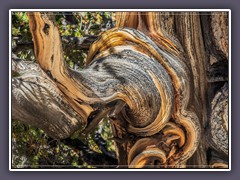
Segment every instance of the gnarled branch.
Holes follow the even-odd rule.
[[[13,118],[22,119],[45,130],[51,136],[57,138],[65,138],[80,127],[85,129],[81,132],[88,135],[105,116],[109,116],[117,151],[118,163],[121,167],[153,167],[157,168],[186,167],[207,167],[207,160],[211,168],[227,167],[228,147],[228,79],[227,75],[228,53],[228,25],[226,13],[209,13],[205,15],[194,12],[175,13],[167,12],[121,12],[116,14],[117,20],[116,27],[101,34],[91,46],[87,58],[85,67],[78,71],[72,70],[65,64],[62,46],[62,41],[52,15],[45,13],[29,13],[30,27],[33,39],[35,55],[41,70],[35,65],[30,64],[26,66],[21,62],[14,61],[13,68],[20,76],[13,78],[13,101]],[[52,121],[52,116],[60,118],[57,124]],[[104,145],[101,150],[105,151]]]
[[[196,149],[200,136],[200,131],[198,118],[194,111],[189,109],[191,106],[190,99],[194,98],[191,89],[191,72],[180,51],[181,47],[171,41],[171,37],[167,38],[154,23],[150,24],[152,18],[156,16],[156,18],[161,17],[156,14],[146,15],[142,15],[138,20],[140,28],[145,34],[137,30],[125,28],[112,29],[102,34],[91,46],[87,59],[87,66],[82,70],[77,72],[70,69],[64,64],[60,37],[57,29],[51,16],[39,13],[29,14],[30,23],[30,27],[33,37],[36,57],[40,66],[56,84],[61,91],[65,96],[70,104],[88,126],[94,125],[106,114],[112,110],[119,112],[116,116],[118,126],[113,123],[114,132],[116,137],[121,139],[130,133],[137,137],[136,141],[141,141],[142,138],[154,136],[156,134],[162,132],[167,136],[173,137],[173,142],[163,137],[166,141],[174,143],[169,150],[165,150],[162,146],[156,148],[154,152],[159,151],[166,159],[160,163],[172,166],[177,166],[183,163],[190,158]],[[135,143],[130,140],[122,146],[122,152],[129,154],[126,147],[130,148]],[[177,130],[179,126],[182,132],[186,132],[184,140],[178,141],[174,140],[182,138]],[[171,118],[172,124],[170,130],[163,131]],[[142,163],[142,161],[129,160],[128,164]],[[126,102],[126,106],[118,106],[120,101]],[[152,153],[152,151],[143,151],[146,153]]]

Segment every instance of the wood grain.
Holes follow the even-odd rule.
[[[217,49],[213,54],[221,51],[221,57],[228,57],[226,40],[227,28],[226,17],[220,14],[220,21],[214,17],[210,20],[201,18],[199,13],[188,12],[176,14],[168,12],[164,13],[158,12],[120,12],[116,14],[117,20],[116,27],[101,34],[91,46],[87,58],[85,67],[79,71],[72,70],[65,64],[60,36],[52,16],[45,13],[29,13],[30,27],[33,38],[35,54],[40,66],[56,85],[72,108],[76,111],[81,120],[86,126],[84,133],[88,134],[101,120],[105,116],[109,116],[116,146],[119,165],[140,168],[144,167],[167,168],[184,168],[192,163],[197,166],[206,167],[207,163],[205,128],[209,122],[208,115],[208,93],[207,68],[210,51],[206,50],[206,43],[213,40],[208,37],[203,40],[202,22],[208,22],[209,27],[206,31],[211,31],[215,39],[220,39],[219,44],[214,41]],[[224,147],[219,146],[217,137],[213,136],[212,140],[215,140],[215,149],[220,150],[226,153],[226,145],[229,143],[224,141]],[[214,108],[211,120],[211,125],[215,123],[214,117],[219,111],[226,113],[224,104],[222,109]],[[216,30],[218,26],[222,27],[220,32]],[[211,132],[215,132],[213,126]]]

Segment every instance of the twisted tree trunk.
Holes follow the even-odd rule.
[[[54,137],[61,138],[69,136],[77,128],[84,127],[83,133],[88,134],[99,122],[105,116],[109,117],[117,149],[118,162],[120,167],[180,168],[189,167],[205,168],[209,166],[214,167],[228,167],[228,87],[227,82],[228,36],[228,13],[223,13],[203,15],[195,12],[182,13],[158,12],[122,12],[117,14],[117,27],[102,34],[90,47],[85,69],[79,71],[75,71],[65,66],[60,36],[53,17],[44,13],[29,13],[30,27],[33,38],[35,55],[41,68],[48,76],[41,74],[49,83],[47,88],[51,86],[50,96],[55,96],[59,100],[51,107],[57,115],[56,106],[62,109],[62,117],[56,124],[65,124],[64,133],[60,133],[58,128],[52,128],[29,121],[28,122],[38,126]],[[44,121],[54,126],[54,122],[48,120],[53,119],[51,113],[46,113]],[[17,118],[22,119],[20,115],[26,105],[22,102],[21,109],[15,113]],[[69,104],[70,111],[63,108]],[[43,81],[39,81],[39,86],[44,86]],[[34,96],[38,96],[37,91],[33,91]],[[13,98],[17,94],[13,92]],[[45,107],[41,103],[39,107]],[[13,104],[18,104],[17,100]]]

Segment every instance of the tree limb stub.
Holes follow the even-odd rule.
[[[12,59],[12,70],[20,75],[20,76],[12,78],[12,118],[16,119],[28,124],[38,127],[42,129],[50,136],[57,139],[63,139],[68,137],[72,134],[77,130],[83,128],[86,124],[82,121],[80,116],[69,106],[68,102],[52,80],[42,71],[38,65],[31,62],[27,63],[20,59],[16,60]]]
[[[134,141],[128,140],[122,146],[122,151],[132,154],[127,163],[132,166],[144,166],[155,162],[156,158],[160,159],[156,164],[166,166],[177,167],[191,157],[197,148],[200,137],[200,126],[198,117],[195,112],[191,108],[191,99],[194,99],[192,89],[191,71],[188,66],[181,53],[181,48],[175,41],[165,37],[156,24],[151,24],[153,17],[158,14],[152,14],[141,17],[138,21],[146,26],[137,25],[145,34],[135,29],[122,27],[112,29],[102,34],[91,46],[87,59],[87,65],[82,71],[74,71],[68,68],[64,63],[61,41],[57,28],[52,20],[44,13],[31,13],[29,16],[31,33],[33,37],[35,54],[39,64],[49,77],[55,82],[57,86],[67,99],[72,108],[76,111],[86,124],[94,114],[96,118],[109,109],[117,107],[115,111],[120,114],[116,117],[125,122],[120,124],[120,130],[125,133],[130,134],[138,138]],[[144,149],[135,147],[141,144],[142,138],[150,148]],[[162,143],[155,147],[156,138],[162,139]],[[119,101],[123,101],[127,104],[118,109]],[[139,153],[134,150],[143,149]],[[166,132],[163,136],[159,134]],[[119,127],[115,126],[117,131]],[[132,23],[137,21],[131,20]]]

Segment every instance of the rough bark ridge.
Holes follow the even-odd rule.
[[[62,117],[68,117],[71,121],[75,120],[75,124],[70,122],[64,136],[60,134],[56,137],[61,138],[71,134],[78,127],[84,127],[83,133],[88,134],[104,116],[109,116],[114,138],[116,143],[118,160],[121,167],[153,167],[157,168],[188,167],[197,167],[204,168],[209,164],[213,167],[227,167],[226,161],[228,152],[227,103],[228,94],[226,92],[227,84],[222,94],[217,94],[212,103],[212,109],[208,111],[212,99],[208,97],[209,91],[214,95],[217,91],[211,92],[212,86],[208,87],[209,55],[215,57],[212,52],[206,50],[207,42],[215,43],[217,48],[227,59],[228,55],[227,47],[228,39],[223,35],[227,34],[226,14],[209,15],[210,20],[205,17],[201,17],[198,13],[174,13],[146,12],[142,13],[132,12],[122,12],[117,14],[117,27],[102,34],[90,47],[85,69],[79,71],[75,71],[67,67],[64,62],[61,41],[58,30],[52,17],[44,13],[35,13],[29,14],[31,32],[33,37],[35,54],[40,66],[48,76],[43,75],[50,83],[53,89],[52,94],[61,97],[63,104],[55,104],[61,108],[68,103],[71,107],[70,112],[66,111]],[[221,28],[221,42],[218,42],[219,35],[211,24],[217,23]],[[61,134],[45,126],[39,126],[47,132]],[[214,36],[203,37],[202,30],[212,32]],[[215,123],[219,124],[216,129],[222,129],[224,138],[216,133]],[[51,124],[52,115],[47,113],[44,120]],[[202,24],[205,20],[210,25],[206,29],[202,28]],[[15,113],[21,119],[18,114],[25,111],[22,104],[23,109]],[[217,152],[217,156],[211,155],[207,156],[207,152],[214,153]],[[223,20],[219,22],[214,16],[220,16]],[[209,133],[206,139],[206,128]],[[38,95],[37,91],[32,94]]]
[[[23,121],[25,123],[33,125],[42,129],[50,136],[57,139],[62,139],[67,138],[71,134],[83,126],[84,122],[83,123],[80,117],[69,105],[67,101],[61,92],[57,87],[53,81],[44,73],[38,65],[31,62],[27,63],[20,59],[17,59],[13,54],[12,61],[12,71],[18,74],[18,76],[12,79],[12,118]]]

